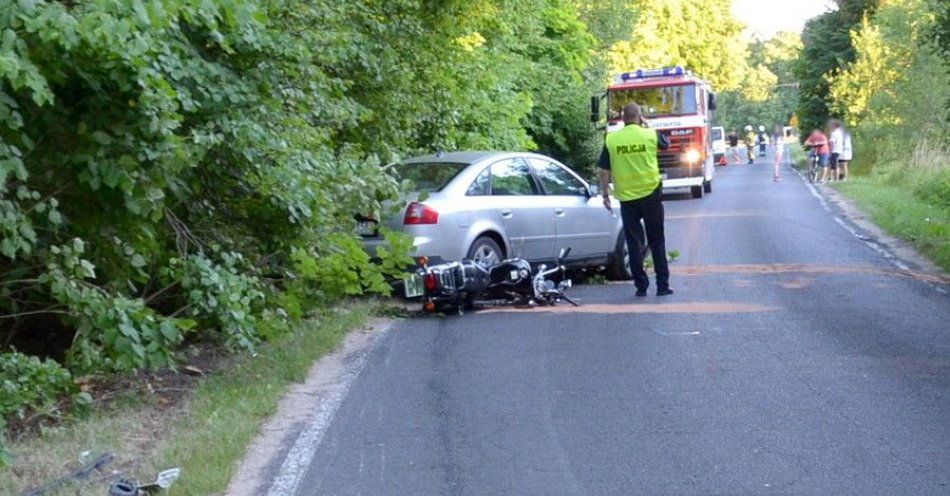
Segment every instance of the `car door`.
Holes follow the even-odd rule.
[[[614,243],[610,233],[611,217],[610,212],[603,207],[602,199],[590,195],[587,185],[565,166],[543,158],[531,157],[529,161],[552,205],[555,222],[555,251],[565,248],[571,248],[571,257],[591,257],[603,255],[613,250]]]
[[[510,246],[508,255],[533,260],[554,258],[555,220],[551,206],[543,194],[526,161],[520,157],[501,160],[490,165],[491,177],[491,203],[505,228]]]

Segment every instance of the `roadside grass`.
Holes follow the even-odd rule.
[[[933,204],[924,200],[906,185],[898,183],[887,183],[867,177],[854,177],[847,182],[837,183],[833,186],[857,203],[859,207],[868,214],[875,223],[890,235],[901,238],[909,242],[922,254],[930,259],[945,271],[950,271],[950,208]]]
[[[787,148],[789,151],[790,161],[793,166],[801,168],[807,166],[807,159],[808,161],[807,153],[802,145],[796,140],[795,142],[787,143]]]
[[[277,403],[291,383],[303,380],[316,359],[337,346],[346,333],[365,324],[369,317],[388,312],[382,301],[369,299],[332,309],[321,310],[312,318],[300,324],[295,331],[261,346],[255,355],[237,355],[196,383],[197,387],[182,391],[183,399],[171,408],[145,393],[114,401],[85,419],[50,428],[31,438],[13,442],[11,448],[16,457],[10,467],[0,471],[0,494],[16,494],[61,476],[77,466],[80,453],[89,450],[92,458],[108,451],[115,452],[118,458],[107,467],[146,480],[165,468],[182,467],[182,475],[167,495],[212,495],[225,490],[240,459],[256,434],[262,421],[276,410]],[[55,494],[98,496],[107,492],[109,481],[101,479],[78,485],[72,485]]]

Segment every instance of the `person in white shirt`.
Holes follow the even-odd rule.
[[[835,179],[845,181],[849,174],[848,165],[852,158],[852,146],[850,133],[845,129],[840,120],[834,119],[829,122],[829,127],[831,130],[830,140],[831,148],[831,158],[832,168],[835,169]]]
[[[783,165],[785,146],[782,126],[775,126],[772,135],[770,142],[773,150],[774,162],[773,181],[778,182],[782,179],[781,174],[781,166]]]

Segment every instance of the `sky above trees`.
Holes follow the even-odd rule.
[[[791,31],[800,32],[807,20],[818,15],[832,8],[833,4],[832,0],[733,0],[733,12],[739,19],[747,25],[746,34],[763,39],[771,38],[778,31]]]

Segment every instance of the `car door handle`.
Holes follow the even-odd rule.
[[[559,216],[564,216],[565,212],[565,209],[563,208],[556,208],[554,211],[555,215],[561,217]]]
[[[501,217],[508,218],[512,217],[512,211],[508,209],[502,209],[504,210],[500,210]]]

